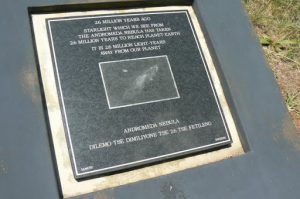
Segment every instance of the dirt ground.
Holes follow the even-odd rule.
[[[267,60],[281,90],[282,96],[284,100],[300,136],[300,0],[244,0],[245,6],[264,51]]]
[[[274,75],[281,90],[282,95],[286,102],[287,103],[287,100],[289,93],[294,93],[295,96],[296,94],[296,98],[293,106],[293,103],[291,108],[288,104],[287,105],[287,107],[293,119],[293,121],[298,131],[298,135],[300,136],[300,115],[296,108],[292,108],[297,105],[300,104],[300,96],[298,97],[300,89],[300,69],[294,68],[293,65],[279,61],[275,61],[273,58],[273,60],[268,62],[272,65],[269,66],[272,67],[272,68]]]

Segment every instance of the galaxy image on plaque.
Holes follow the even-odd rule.
[[[152,57],[132,59],[100,63],[100,67],[103,83],[105,87],[108,104],[111,109],[142,104],[174,99],[179,98],[179,94],[176,85],[167,56],[158,56],[156,57]]]

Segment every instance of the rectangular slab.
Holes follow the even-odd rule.
[[[139,9],[122,11],[97,11],[33,15],[33,24],[44,91],[46,99],[51,131],[63,194],[66,197],[77,195],[172,173],[241,154],[243,150],[216,71],[198,23],[192,8],[187,6]]]
[[[56,77],[56,85],[60,93],[59,97],[63,114],[72,161],[76,178],[100,174],[167,159],[229,144],[231,140],[206,66],[187,11],[176,11],[110,15],[95,15],[84,17],[61,18],[48,20],[48,28]]]

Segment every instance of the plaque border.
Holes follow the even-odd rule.
[[[45,106],[48,116],[50,140],[53,147],[53,155],[57,170],[58,179],[62,196],[66,198],[72,197],[102,190],[121,186],[170,174],[183,171],[190,169],[217,162],[244,154],[245,152],[237,129],[236,122],[233,118],[230,107],[224,94],[223,88],[220,81],[221,77],[218,75],[213,58],[207,43],[207,39],[204,35],[202,25],[198,19],[193,7],[190,5],[188,6],[171,6],[128,9],[120,11],[116,10],[104,10],[76,12],[48,13],[31,14],[33,34],[37,55],[36,53],[41,81],[41,85],[45,98]],[[219,149],[208,153],[205,153],[159,163],[145,167],[92,179],[87,179],[83,181],[77,181],[74,177],[71,161],[70,153],[68,151],[66,134],[63,125],[62,110],[59,105],[58,89],[55,85],[54,68],[54,64],[51,57],[51,51],[47,35],[47,25],[46,20],[51,19],[95,15],[104,14],[135,13],[157,11],[184,10],[183,9],[187,10],[191,17],[191,21],[194,26],[197,40],[202,45],[203,54],[206,59],[209,70],[227,122],[233,140],[231,147]]]

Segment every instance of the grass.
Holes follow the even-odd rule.
[[[287,62],[293,62],[293,66],[299,69],[300,67],[300,0],[244,0],[247,10],[260,38],[261,44],[266,47],[268,47],[266,54],[268,58],[274,56],[282,61]]]
[[[290,112],[295,111],[300,117],[300,0],[244,0],[245,5],[260,41],[270,66],[274,73],[280,87],[287,106]]]
[[[298,95],[294,93],[288,93],[286,99],[286,104],[288,108],[290,111],[294,111],[298,113],[298,114],[300,113],[299,110],[300,112],[299,108],[300,108],[298,103],[297,102]]]

